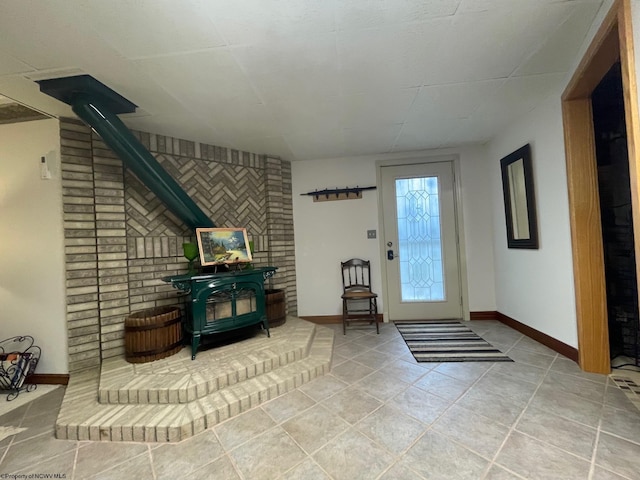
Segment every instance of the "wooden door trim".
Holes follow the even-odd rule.
[[[630,0],[616,0],[602,23],[562,96],[562,106],[573,257],[578,341],[578,357],[581,368],[587,372],[610,373],[610,359],[604,263],[598,190],[598,182],[590,95],[617,59],[621,60],[623,90],[627,132],[634,230],[638,231],[640,219],[638,187],[637,145],[640,139],[638,109],[638,100],[631,18]],[[640,258],[640,245],[637,236],[634,245],[636,257]],[[638,276],[638,261],[636,267]]]
[[[579,363],[583,370],[602,373],[609,373],[609,347],[604,269],[604,261],[594,142],[591,103],[588,99],[563,101],[563,120],[565,127],[565,144],[571,232],[572,238],[573,264],[577,323]]]

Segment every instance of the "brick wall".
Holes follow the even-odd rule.
[[[124,167],[121,161],[89,127],[74,119],[61,119],[60,124],[66,265],[67,315],[69,338],[69,368],[71,372],[99,365],[102,359],[124,354],[124,320],[129,313],[156,306],[181,304],[178,292],[162,281],[161,277],[186,272],[187,262],[182,253],[182,243],[194,240],[192,232],[159,201],[155,195]],[[245,227],[255,247],[254,261],[256,265],[275,265],[279,272],[267,283],[267,288],[283,288],[286,292],[288,315],[297,314],[291,178],[291,163],[276,158],[142,132],[133,133],[212,220],[220,227]]]

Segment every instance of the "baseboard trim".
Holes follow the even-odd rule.
[[[299,316],[299,318],[318,324],[342,324],[342,315],[321,315],[319,316]],[[383,322],[383,314],[377,314],[379,322]]]
[[[496,319],[508,326],[518,331],[566,357],[578,363],[578,350],[550,336],[497,311],[497,315]]]
[[[26,377],[26,383],[37,384],[67,385],[69,381],[69,374],[33,374]]]
[[[498,312],[496,311],[471,311],[470,314],[470,320],[474,321],[479,320],[497,320],[498,318]]]

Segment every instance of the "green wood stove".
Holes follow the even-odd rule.
[[[265,298],[264,281],[275,274],[277,267],[269,267],[249,269],[211,274],[193,275],[181,275],[165,277],[162,280],[173,285],[173,287],[191,295],[191,313],[184,321],[185,331],[191,335],[191,343],[192,359],[195,359],[201,336],[228,331],[260,323],[270,337],[269,326],[265,310]]]

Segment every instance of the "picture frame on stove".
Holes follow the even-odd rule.
[[[200,262],[202,266],[218,265],[244,263],[252,261],[252,255],[248,240],[247,233],[245,228],[196,228],[196,235],[200,256]]]

